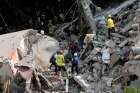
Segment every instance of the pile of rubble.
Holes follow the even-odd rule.
[[[110,12],[104,12],[94,17],[99,25],[99,29],[97,26],[97,30],[104,30],[103,32],[99,33],[97,37],[91,42],[82,50],[80,52],[80,56],[81,60],[80,65],[80,74],[76,76],[72,76],[59,78],[55,75],[53,71],[49,71],[48,68],[49,64],[49,60],[51,56],[59,47],[59,43],[55,40],[47,36],[47,38],[37,33],[37,31],[33,30],[24,31],[23,37],[16,33],[12,34],[11,38],[15,38],[15,40],[8,40],[4,37],[10,37],[10,34],[6,36],[0,37],[0,42],[4,42],[8,42],[9,46],[6,47],[9,49],[4,49],[0,51],[0,56],[3,55],[2,60],[0,60],[0,92],[9,93],[31,93],[31,92],[35,93],[58,92],[64,92],[66,89],[66,92],[77,93],[83,92],[90,93],[122,93],[126,86],[130,84],[137,88],[140,88],[139,84],[136,82],[140,81],[140,72],[139,74],[140,66],[139,60],[140,58],[140,50],[139,46],[140,40],[139,41],[140,29],[140,2],[137,0],[127,0],[132,3],[126,3],[119,6],[116,10],[112,10],[112,15],[116,16],[116,31],[111,34],[112,39],[108,40],[105,33],[106,29],[102,26],[102,22],[106,20],[105,17]],[[63,30],[73,23],[73,22],[77,21],[77,17],[74,21],[65,24],[57,30],[55,38],[60,39],[58,36],[64,36]],[[2,44],[2,47],[0,46],[1,49],[5,47],[6,44]],[[9,52],[12,53],[9,58]],[[66,41],[60,43],[67,43]],[[107,60],[108,65],[105,64]],[[137,80],[135,82],[134,76]],[[70,68],[68,65],[68,70]],[[59,30],[61,30],[61,34]],[[3,58],[6,57],[6,59]]]
[[[94,39],[94,41],[92,41],[94,48],[90,48],[88,47],[82,51],[81,56],[81,68],[80,66],[81,75],[77,76],[74,77],[74,80],[78,82],[83,88],[87,93],[122,93],[126,86],[128,86],[128,82],[131,84],[133,81],[131,77],[137,77],[138,81],[140,80],[140,74],[136,71],[140,70],[139,65],[140,65],[139,60],[139,46],[137,43],[139,42],[140,20],[140,6],[140,2],[136,1],[126,7],[118,12],[117,15],[115,15],[118,19],[117,25],[115,33],[111,33],[111,39],[109,40],[105,37],[105,33],[101,33],[99,34],[97,39]],[[108,67],[104,64],[105,60],[103,59],[107,59],[110,60]],[[134,87],[139,88],[139,84],[135,84]],[[100,28],[97,29],[100,31]],[[138,45],[137,47],[135,46]]]
[[[36,30],[29,29],[24,31],[12,33],[13,34],[6,34],[1,36],[0,39],[2,45],[0,47],[2,47],[3,47],[3,50],[0,54],[1,58],[0,63],[0,92],[3,93],[26,93],[37,92],[35,93],[41,92],[45,92],[45,90],[53,89],[52,83],[50,83],[54,81],[49,79],[51,79],[51,77],[49,77],[47,72],[45,72],[49,65],[49,60],[52,54],[57,50],[58,46],[58,42],[54,39],[48,36],[47,38],[42,36],[38,34]],[[9,45],[10,46],[5,47],[5,48],[2,46],[6,46],[7,44],[7,40]],[[8,50],[10,51],[6,51],[6,49]],[[55,81],[57,78],[53,80]],[[59,78],[58,81],[60,81]],[[10,39],[11,41],[8,40]],[[45,50],[46,48],[46,52]],[[47,56],[47,60],[46,58]]]

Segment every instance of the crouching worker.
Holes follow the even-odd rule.
[[[56,62],[58,70],[57,68],[57,75],[58,73],[60,77],[61,75],[61,73],[65,71],[66,71],[65,66],[65,62],[64,58],[63,51],[59,51],[56,57]]]
[[[79,71],[79,67],[78,66],[80,62],[79,59],[78,54],[75,52],[72,58],[72,66],[71,71],[72,69],[72,74],[74,74],[74,69],[75,71],[78,75]]]

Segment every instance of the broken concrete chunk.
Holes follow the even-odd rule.
[[[114,37],[123,38],[125,39],[126,37],[121,35],[117,33],[112,33],[110,34]]]
[[[124,40],[120,45],[119,43],[119,47],[122,47],[126,45],[129,41],[127,38],[126,40]]]
[[[88,85],[83,78],[81,77],[83,76],[74,76],[74,80],[86,91],[88,91],[89,87],[89,83]]]
[[[139,24],[137,23],[138,24],[133,24],[130,26],[134,29],[133,30],[137,31],[138,29]]]
[[[106,77],[102,77],[102,81],[103,79],[106,83],[108,87],[109,86],[110,87],[112,83],[113,78]]]
[[[120,59],[119,55],[117,55],[114,51],[113,54],[111,56],[111,63],[112,67],[117,61],[118,63],[119,58]]]
[[[134,60],[140,60],[140,55],[136,55],[134,58]]]
[[[140,54],[140,47],[134,47],[136,46],[132,47],[133,53],[136,54]]]
[[[137,35],[137,31],[132,30],[128,32],[130,34],[128,35],[135,36]]]
[[[94,78],[90,75],[87,77],[87,81],[90,82],[94,82]]]
[[[92,50],[91,55],[96,55],[99,51],[100,53],[101,48],[94,48],[94,50]]]
[[[113,48],[117,45],[111,40],[107,40],[109,41],[105,42],[105,45],[109,47]]]
[[[110,63],[110,58],[111,60],[110,56],[110,52],[108,47],[106,50],[105,48],[102,52],[102,61],[105,63]]]
[[[115,93],[123,93],[122,89],[121,88],[121,84],[116,85],[114,86],[115,90]]]
[[[29,55],[25,57],[16,65],[20,67],[21,66],[32,68],[33,68],[33,58],[30,54],[30,57]]]

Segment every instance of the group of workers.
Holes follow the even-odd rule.
[[[50,60],[51,65],[50,68],[51,69],[53,65],[55,68],[54,70],[56,74],[57,75],[61,76],[62,73],[67,71],[66,67],[65,66],[66,60],[64,55],[64,51],[60,49],[61,50],[59,50],[55,53],[53,54]],[[71,62],[72,66],[71,67],[71,71],[73,75],[76,71],[77,75],[79,73],[78,68],[79,70],[78,66],[80,61],[79,62],[79,57],[77,52],[74,52],[72,55]]]
[[[57,73],[59,76],[62,71],[66,71],[67,70],[65,66],[65,63],[66,59],[65,61],[64,51],[61,49],[59,50],[55,53],[53,54],[50,60],[51,63],[50,70],[53,65],[55,68],[56,75]],[[69,50],[70,48],[71,54],[72,56],[70,62],[71,60],[71,72],[73,75],[76,71],[77,75],[79,73],[79,69],[78,64],[79,66],[80,61],[78,53],[77,49],[78,51],[78,43],[77,45],[73,45],[74,43],[75,42],[71,42],[69,45]],[[115,31],[115,27],[114,20],[113,20],[111,15],[109,15],[107,21],[108,33],[107,31],[108,35],[107,38],[110,39],[110,35],[111,35],[110,33]],[[85,36],[84,43],[85,43],[87,42],[88,44],[95,35],[93,34],[88,34]],[[90,37],[92,38],[87,38]]]

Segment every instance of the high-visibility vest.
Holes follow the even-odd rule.
[[[58,54],[56,58],[56,62],[58,66],[65,66],[64,60],[64,56],[60,54]]]
[[[109,29],[110,28],[115,27],[113,20],[114,19],[109,18],[107,21],[107,25]]]

